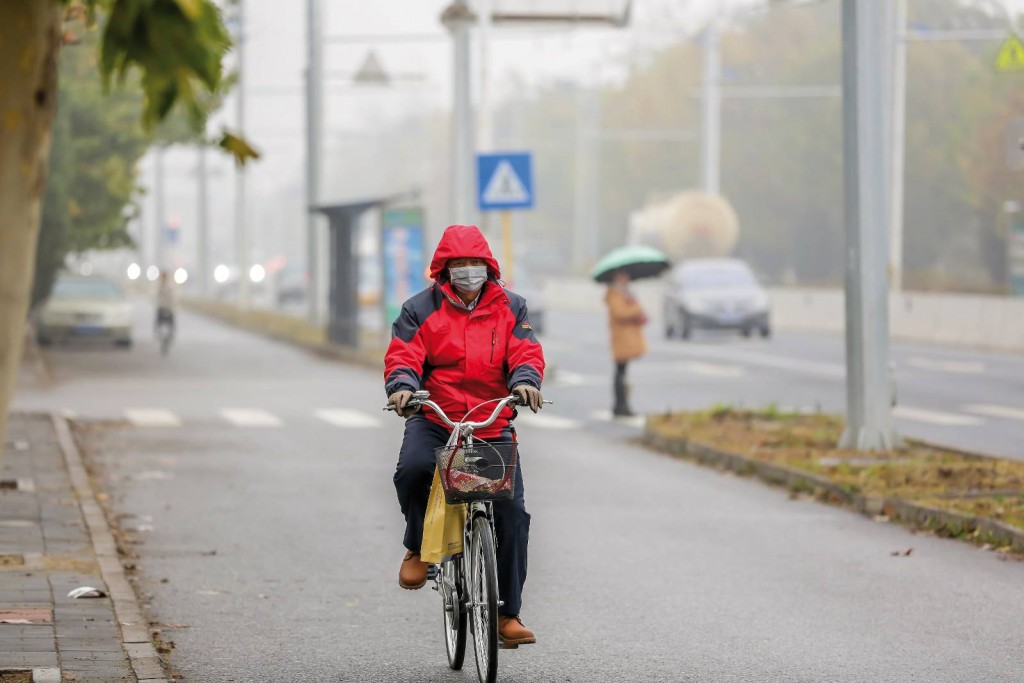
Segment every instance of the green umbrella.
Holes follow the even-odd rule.
[[[615,249],[604,256],[595,266],[591,272],[591,277],[598,282],[605,283],[611,283],[616,272],[623,271],[627,273],[632,280],[657,276],[670,267],[668,259],[660,250],[644,245],[630,245]]]

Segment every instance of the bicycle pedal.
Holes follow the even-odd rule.
[[[427,579],[432,580],[436,579],[439,570],[438,565],[432,565],[434,564],[428,566]]]
[[[519,643],[511,644],[506,643],[504,640],[499,639],[499,643],[498,645],[499,649],[504,649],[508,650],[519,649]]]

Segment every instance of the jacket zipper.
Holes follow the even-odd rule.
[[[492,328],[492,345],[491,349],[490,362],[493,363],[494,358],[494,354],[496,343],[496,328]]]

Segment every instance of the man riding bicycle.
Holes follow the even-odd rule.
[[[524,298],[504,288],[500,280],[500,269],[478,227],[457,225],[447,228],[434,254],[430,267],[431,286],[407,300],[393,325],[392,339],[385,358],[385,386],[389,402],[406,421],[404,438],[393,480],[406,524],[404,543],[406,550],[398,580],[403,589],[417,590],[427,583],[428,565],[419,559],[423,525],[435,464],[434,449],[446,444],[449,433],[438,416],[406,409],[414,391],[428,390],[432,399],[450,416],[461,418],[471,407],[511,392],[535,412],[542,406],[541,384],[544,370],[543,351],[531,328]],[[506,648],[536,642],[535,636],[520,620],[521,595],[526,576],[530,514],[525,510],[522,459],[520,455],[513,500],[493,503],[499,593],[503,602],[499,618],[499,637]],[[511,409],[505,409],[493,425],[475,434],[484,439],[512,441]]]
[[[167,325],[172,336],[175,330],[175,314],[178,302],[178,294],[175,283],[167,270],[160,272],[156,296],[156,313],[155,328],[159,329],[160,325]]]

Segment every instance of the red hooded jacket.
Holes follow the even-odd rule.
[[[540,389],[545,365],[542,349],[529,322],[525,299],[502,286],[499,267],[484,237],[475,226],[449,226],[443,235],[431,261],[430,274],[435,283],[405,302],[392,330],[392,339],[385,357],[385,388],[388,395],[400,390],[429,390],[432,399],[455,421],[463,418],[470,409],[485,401],[506,396],[515,385],[527,384]],[[448,281],[447,262],[453,258],[482,258],[487,263],[488,277],[472,310],[461,301]],[[491,427],[476,434],[483,438],[498,437],[512,415],[507,408]],[[488,416],[494,405],[482,407],[469,418],[480,421]],[[425,417],[439,424],[444,424],[427,408]]]

